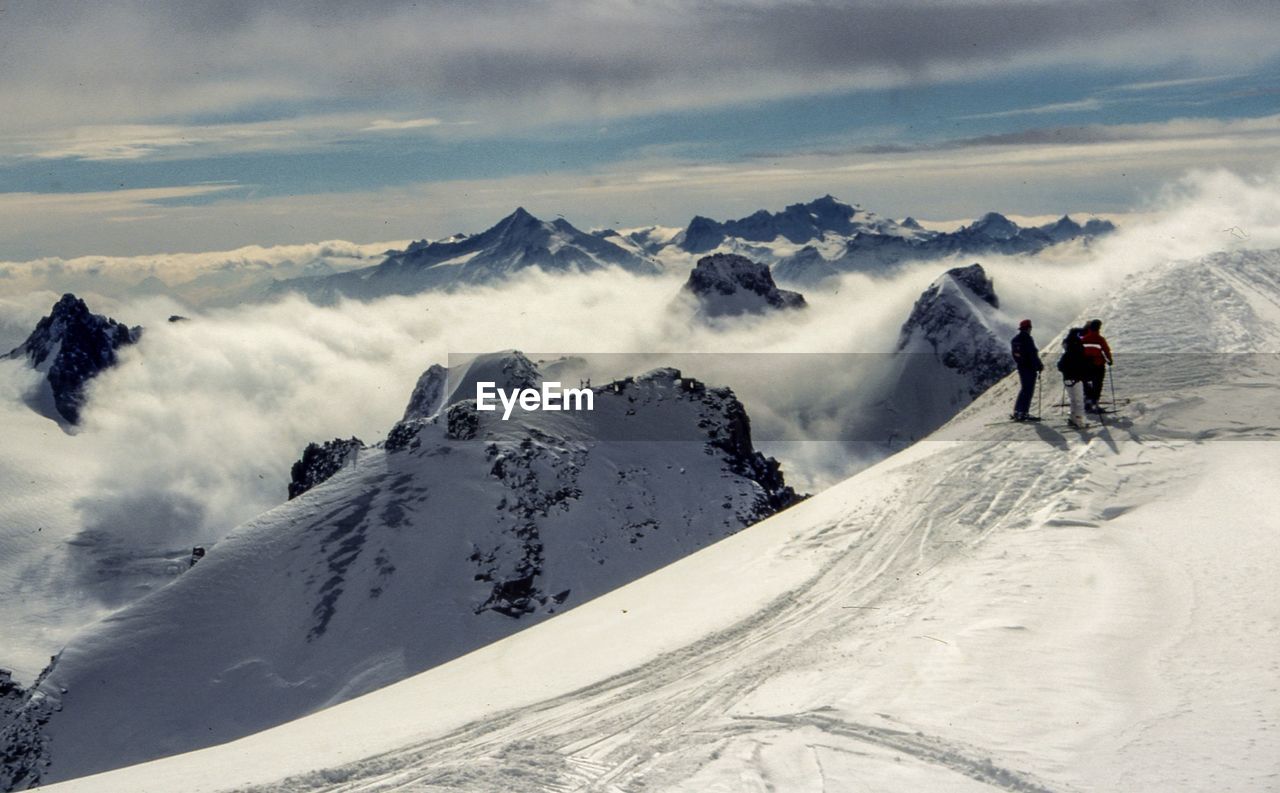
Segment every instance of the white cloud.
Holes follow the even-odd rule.
[[[11,525],[43,526],[0,566],[0,588],[18,591],[37,575],[49,590],[73,599],[74,607],[39,616],[44,635],[18,646],[31,673],[91,610],[84,607],[90,595],[112,596],[93,575],[77,580],[66,567],[71,558],[92,574],[99,558],[65,541],[88,527],[104,532],[113,553],[140,545],[173,557],[191,544],[213,542],[234,525],[283,500],[290,465],[307,442],[357,435],[369,442],[380,438],[400,415],[419,372],[453,353],[518,348],[534,353],[628,352],[654,366],[676,360],[690,376],[733,387],[746,404],[756,439],[839,437],[875,357],[846,354],[890,349],[914,298],[949,264],[935,261],[882,280],[851,275],[833,289],[807,290],[809,310],[704,328],[672,305],[681,274],[649,279],[617,273],[557,277],[533,272],[500,287],[318,308],[300,300],[191,313],[191,322],[167,323],[167,316],[185,309],[164,297],[89,298],[90,308],[148,328],[140,344],[125,351],[120,365],[93,381],[81,433],[69,438],[22,404],[19,392],[32,381],[16,361],[0,362],[0,425],[6,429],[0,464],[0,511]],[[1055,330],[1086,314],[1135,270],[1220,249],[1280,246],[1280,177],[1247,179],[1217,170],[1188,177],[1148,201],[1150,216],[1086,250],[1070,249],[1032,259],[983,258],[1006,312],[1035,319],[1038,340],[1047,345]],[[50,273],[64,267],[87,279],[123,267],[135,274],[148,267],[173,280],[223,269],[270,269],[272,262],[317,251],[265,249],[229,254],[47,262]],[[788,480],[804,489],[818,489],[863,463],[858,446],[809,441],[763,444],[782,459]],[[34,292],[0,300],[0,335],[29,329],[57,298],[54,292]]]
[[[320,115],[256,122],[208,124],[115,124],[78,126],[36,134],[30,133],[0,140],[0,155],[8,158],[69,159],[92,161],[159,159],[185,159],[247,153],[316,151],[364,133],[428,131],[434,128],[471,126],[470,122],[449,122],[434,118],[400,120],[379,119],[370,124],[363,114]]]
[[[400,131],[427,128],[438,126],[443,123],[440,119],[432,118],[402,120],[380,119],[374,120],[369,126],[364,127],[362,131],[380,132],[385,131]]]
[[[1241,0],[1215,4],[1166,4],[1154,10],[1142,0],[1078,0],[1074,2],[843,3],[805,0],[741,3],[671,0],[661,3],[600,2],[367,3],[324,7],[294,2],[67,5],[54,1],[9,6],[0,38],[7,80],[0,87],[0,105],[24,109],[5,117],[0,134],[232,112],[288,103],[303,105],[336,100],[371,107],[375,118],[412,118],[425,106],[451,117],[496,121],[510,129],[533,123],[604,118],[870,87],[948,82],[1045,67],[1181,68],[1199,72],[1250,71],[1277,55],[1275,3]]]
[[[1025,115],[1038,115],[1058,113],[1089,112],[1096,111],[1104,107],[1105,103],[1097,98],[1087,98],[1081,100],[1051,103],[1003,111],[958,116],[958,118],[967,120],[1015,117]]]

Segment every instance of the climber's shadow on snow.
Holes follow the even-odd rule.
[[[1062,433],[1044,423],[1036,423],[1034,426],[1036,432],[1040,439],[1060,450],[1064,451],[1069,448],[1068,440]]]

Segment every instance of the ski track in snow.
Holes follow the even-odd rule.
[[[241,791],[376,793],[395,791],[635,791],[1003,790],[1012,791],[1274,789],[1279,784],[1280,614],[1264,588],[1247,584],[1269,574],[1276,519],[1263,517],[1231,534],[1244,556],[1224,554],[1209,530],[1235,496],[1266,500],[1267,471],[1280,464],[1276,403],[1280,256],[1236,254],[1162,269],[1102,309],[1131,408],[1090,432],[1069,431],[1055,423],[986,426],[1013,401],[1016,384],[1006,379],[931,439],[797,508],[833,517],[804,525],[783,547],[779,559],[822,559],[817,573],[736,623],[630,670],[531,706],[509,710],[373,757]],[[1124,351],[1187,352],[1187,358],[1134,358],[1126,369]],[[750,588],[750,581],[706,582],[704,586]],[[1262,356],[1189,355],[1195,353],[1268,353]]]
[[[1086,472],[1073,458],[1051,458],[1037,469],[1020,456],[1006,456],[1004,442],[990,442],[944,452],[952,459],[947,476],[929,484],[923,480],[938,464],[932,459],[916,464],[888,501],[890,513],[853,514],[793,543],[795,553],[836,551],[850,536],[859,537],[846,552],[837,552],[822,573],[745,621],[682,651],[585,690],[390,754],[347,771],[360,779],[335,786],[313,777],[265,789],[288,791],[388,791],[501,788],[510,772],[510,747],[517,746],[522,759],[541,754],[540,770],[561,768],[536,784],[542,790],[608,790],[642,778],[661,789],[685,775],[706,758],[685,756],[680,747],[695,724],[700,745],[767,735],[801,726],[817,728],[826,740],[849,751],[869,742],[1006,790],[1033,791],[1050,789],[1026,773],[996,765],[973,748],[903,730],[844,721],[834,714],[804,713],[783,717],[729,716],[759,684],[785,672],[824,663],[825,649],[884,620],[873,608],[895,613],[912,608],[899,600],[904,580],[913,588],[941,562],[1000,528],[1017,528],[995,515],[1018,515],[1019,504],[1048,502],[1071,488]],[[985,480],[1001,486],[973,493],[972,482]],[[427,763],[422,774],[405,775],[404,767]],[[884,524],[904,527],[899,531],[877,531]],[[592,779],[581,778],[590,768],[599,771]],[[841,604],[858,604],[864,608],[841,609]]]

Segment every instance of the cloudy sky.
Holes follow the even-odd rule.
[[[480,230],[519,204],[544,217],[562,213],[579,226],[683,224],[695,212],[723,218],[828,193],[886,214],[953,220],[994,209],[1027,215],[1141,210],[1160,185],[1192,169],[1223,167],[1245,174],[1273,173],[1280,160],[1280,9],[1274,0],[1175,1],[1145,0],[931,0],[879,1],[505,0],[436,1],[216,0],[165,3],[8,0],[0,18],[0,259],[223,249],[251,243],[404,239]]]

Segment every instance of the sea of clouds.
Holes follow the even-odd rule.
[[[974,260],[912,264],[887,277],[856,275],[807,291],[808,310],[705,324],[679,292],[688,271],[678,267],[658,278],[616,272],[561,276],[531,271],[499,286],[318,307],[297,296],[272,303],[226,301],[273,277],[370,264],[387,245],[324,244],[207,255],[0,263],[0,341],[5,349],[17,345],[63,291],[75,291],[96,312],[147,328],[140,343],[123,351],[120,365],[92,381],[82,425],[70,436],[28,408],[20,396],[35,380],[19,361],[0,361],[0,422],[11,429],[0,456],[0,499],[24,507],[0,510],[11,532],[28,531],[41,502],[59,526],[41,528],[60,541],[87,539],[154,549],[213,543],[238,524],[284,500],[290,465],[308,442],[354,435],[375,443],[399,420],[417,377],[432,363],[448,363],[452,355],[514,348],[540,354],[624,353],[657,367],[678,358],[687,375],[734,389],[747,406],[759,444],[782,459],[789,481],[811,493],[849,475],[876,457],[854,443],[835,441],[868,390],[869,361],[892,350],[914,300],[946,268]],[[1074,247],[1036,257],[981,257],[1009,318],[1033,317],[1042,346],[1139,269],[1223,249],[1280,247],[1280,178],[1246,179],[1222,171],[1191,174],[1151,201],[1143,216],[1088,248]],[[0,563],[9,566],[35,547],[0,537]],[[0,574],[0,586],[17,587],[15,576]],[[177,288],[195,282],[215,285],[201,291]]]

